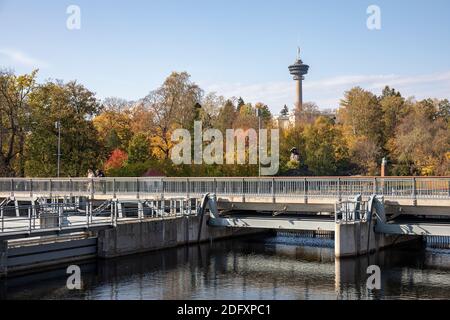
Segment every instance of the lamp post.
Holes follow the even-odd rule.
[[[56,123],[55,121],[55,127],[58,131],[58,135],[57,152],[57,176],[59,179],[60,175],[60,165],[61,147],[61,123],[59,119]]]

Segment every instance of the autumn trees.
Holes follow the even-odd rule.
[[[388,159],[389,175],[450,175],[450,104],[448,100],[429,99],[417,101],[412,98],[406,99],[393,88],[385,87],[380,96],[356,86],[345,93],[335,119],[321,116],[314,104],[304,104],[308,107],[296,115],[296,126],[282,130],[281,154],[283,174],[296,175],[379,175],[382,158]],[[299,163],[292,163],[287,156],[289,149],[294,147],[299,151]]]
[[[389,150],[396,161],[394,169],[396,174],[403,175],[446,175],[450,174],[450,128],[445,116],[439,115],[439,107],[449,103],[444,101],[421,101],[413,105],[397,127],[394,138],[389,146]]]
[[[259,125],[267,129],[278,126],[268,107],[262,103],[251,104],[240,98],[225,98],[214,93],[206,93],[185,73],[172,73],[162,84],[142,99],[132,102],[117,98],[109,98],[99,101],[91,91],[77,82],[48,81],[36,83],[36,71],[25,75],[16,75],[12,72],[2,71],[0,77],[0,176],[55,176],[58,132],[54,122],[61,121],[61,176],[84,176],[88,169],[104,169],[109,176],[139,176],[151,171],[170,176],[248,176],[258,175],[258,165],[174,165],[169,157],[173,148],[172,133],[179,128],[194,132],[194,121],[201,121],[203,129],[216,128],[225,133],[227,129],[258,129]],[[448,100],[428,99],[417,101],[411,98],[407,99],[394,89],[386,87],[379,96],[356,86],[345,93],[336,117],[324,116],[315,103],[305,103],[302,111],[296,113],[296,125],[280,129],[280,175],[378,175],[382,157],[388,158],[390,175],[450,175],[450,104]],[[300,153],[294,162],[290,157],[293,147]],[[286,105],[281,114],[288,116],[289,111]],[[205,147],[212,142],[204,141]]]
[[[374,175],[379,173],[380,159],[385,157],[390,161],[391,175],[441,175],[450,174],[450,163],[447,155],[450,148],[450,132],[448,124],[448,100],[433,100],[429,99],[420,101],[404,98],[399,92],[387,86],[379,97],[370,92],[357,87],[346,92],[339,111],[339,119],[344,130],[352,161],[358,166],[357,173],[362,174]]]
[[[89,167],[95,167],[100,160],[99,155],[101,148],[96,132],[91,119],[100,111],[100,105],[92,92],[75,82],[48,81],[42,84],[36,84],[37,70],[29,74],[17,76],[11,72],[0,72],[0,176],[56,176],[57,132],[55,122],[60,121],[62,128],[61,150],[62,156],[62,174],[66,176],[84,176]]]
[[[152,144],[155,148],[154,152],[159,156],[169,160],[171,146],[172,148],[171,135],[172,131],[177,128],[187,128],[192,129],[194,120],[197,113],[196,107],[199,103],[203,93],[201,89],[194,83],[190,80],[190,76],[184,72],[182,73],[172,73],[165,81],[161,87],[153,91],[143,99],[144,106],[148,108],[153,117],[151,137],[152,135]]]
[[[22,177],[25,173],[25,141],[30,125],[30,112],[28,102],[28,97],[35,87],[37,70],[30,74],[17,76],[13,73],[9,71],[0,71],[0,176],[12,176],[17,175]]]
[[[97,168],[97,164],[101,161],[102,145],[92,119],[100,110],[100,105],[92,92],[74,81],[66,83],[49,81],[36,87],[30,94],[28,98],[30,129],[26,142],[26,155],[25,168],[26,175],[39,177],[56,175],[55,159],[57,152],[56,146],[58,137],[58,132],[54,122],[61,121],[61,175],[77,177],[84,176],[89,168]]]

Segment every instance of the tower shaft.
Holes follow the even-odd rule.
[[[303,63],[303,62],[300,58],[300,49],[297,55],[297,59],[294,64],[289,66],[289,70],[293,78],[296,82],[296,102],[295,106],[297,117],[301,114],[303,110],[303,85],[304,75],[308,74],[309,66]]]
[[[302,80],[297,80],[296,83],[296,94],[297,92],[296,107],[298,113],[302,112],[303,108],[303,89]]]

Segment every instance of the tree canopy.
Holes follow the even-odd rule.
[[[61,131],[61,176],[84,176],[88,169],[104,169],[108,175],[129,176],[157,172],[169,176],[253,176],[258,174],[258,165],[197,164],[187,165],[174,165],[170,158],[173,146],[172,137],[174,130],[182,128],[193,134],[195,121],[201,121],[203,131],[213,128],[219,129],[224,136],[227,129],[242,129],[275,128],[279,125],[267,105],[262,102],[250,103],[241,98],[219,96],[215,93],[205,93],[186,72],[174,72],[157,88],[144,97],[133,102],[114,97],[100,100],[88,88],[74,81],[65,82],[49,80],[42,83],[36,82],[37,70],[21,76],[9,71],[0,71],[0,176],[28,176],[32,177],[55,176],[57,171],[58,121]],[[405,98],[395,88],[386,87],[379,95],[359,87],[354,87],[344,93],[336,117],[325,116],[315,103],[305,103],[302,111],[296,110],[296,125],[280,128],[280,175],[379,175],[382,157],[389,161],[389,173],[393,175],[450,175],[450,101],[430,98],[418,101],[413,98]],[[280,115],[289,115],[289,108],[285,104]],[[298,152],[294,162],[291,153],[294,147]],[[214,142],[204,141],[205,148]],[[251,143],[245,140],[246,147]]]

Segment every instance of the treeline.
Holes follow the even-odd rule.
[[[300,151],[300,162],[290,161],[284,153],[281,163],[286,163],[284,170],[296,175],[379,175],[383,157],[388,161],[388,175],[403,176],[437,176],[450,175],[450,104],[449,100],[428,99],[417,101],[412,98],[405,98],[395,89],[385,87],[380,97],[359,87],[355,87],[345,93],[335,118],[320,116],[314,105],[308,104],[302,114],[298,116],[297,127],[285,130],[282,149],[285,150],[293,145]]]
[[[188,129],[193,132],[194,121],[202,121],[204,129],[215,128],[222,130],[258,128],[258,109],[263,128],[277,127],[277,123],[267,106],[262,103],[252,105],[239,98],[226,99],[213,93],[206,93],[192,81],[187,73],[172,73],[161,86],[138,101],[131,102],[116,98],[99,101],[93,92],[75,81],[65,82],[50,80],[43,83],[36,83],[36,72],[17,76],[13,72],[1,71],[0,79],[0,176],[20,176],[43,177],[56,176],[57,166],[58,121],[61,126],[61,176],[85,176],[88,169],[104,169],[108,176],[131,176],[154,175],[181,176],[256,176],[259,168],[254,165],[191,165],[175,166],[170,159],[170,152],[173,146],[171,135],[176,128]],[[358,87],[346,92],[336,117],[322,116],[314,104],[307,104],[302,112],[297,112],[297,124],[281,130],[280,153],[280,175],[379,175],[381,158],[388,158],[391,175],[450,175],[450,104],[448,100],[429,99],[421,101],[406,99],[397,91],[387,87],[379,97]],[[290,158],[293,146],[300,152],[299,161]]]

